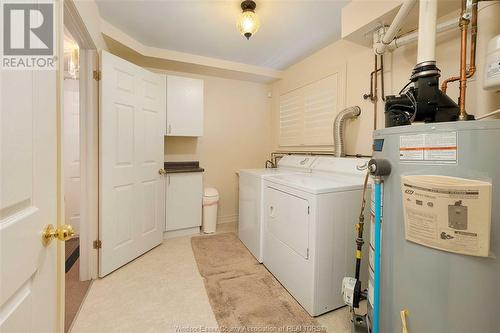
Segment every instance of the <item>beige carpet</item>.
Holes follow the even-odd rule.
[[[316,320],[307,313],[266,269],[263,265],[259,264],[233,232],[209,236],[193,237],[191,241],[194,254],[200,273],[204,279],[205,285],[214,314],[220,327],[229,328],[258,328],[260,332],[282,331],[287,328],[293,327],[294,332],[312,331],[313,326],[316,330],[321,329]]]

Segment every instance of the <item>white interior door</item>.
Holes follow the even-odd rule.
[[[100,237],[102,244],[100,255],[100,277],[104,276],[161,243],[164,226],[164,182],[159,173],[163,166],[164,155],[165,111],[165,76],[153,73],[106,52],[102,52],[101,59],[100,120]]]
[[[57,248],[55,241],[46,247],[41,244],[41,232],[47,224],[57,225],[57,128],[56,71],[10,71],[0,70],[0,205],[0,332],[55,332],[57,311],[57,262],[56,258]]]
[[[80,235],[80,194],[81,190],[80,185],[80,143],[79,124],[80,120],[79,105],[79,80],[66,78],[64,81],[64,103],[63,107],[64,111],[64,138],[63,142],[64,148],[64,176],[65,180],[64,184],[65,212],[65,223],[69,224],[73,227],[76,234]]]

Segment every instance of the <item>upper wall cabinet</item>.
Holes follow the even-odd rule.
[[[204,95],[204,87],[203,80],[169,75],[167,75],[167,97],[166,136],[203,136],[203,131]]]

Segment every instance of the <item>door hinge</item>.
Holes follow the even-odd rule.
[[[309,248],[307,248],[306,253],[306,259],[310,258],[309,257]]]
[[[309,216],[310,212],[310,206],[308,206],[307,213]]]
[[[97,81],[100,81],[102,76],[102,74],[100,70],[94,70],[93,73],[93,79]]]
[[[100,240],[94,240],[93,243],[93,247],[94,249],[98,249],[102,248],[102,241]]]

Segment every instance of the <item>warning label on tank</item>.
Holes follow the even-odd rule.
[[[457,162],[457,136],[456,132],[447,132],[443,133],[431,133],[408,135],[404,135],[400,137],[400,160],[405,162],[412,163],[448,164]]]
[[[491,183],[482,181],[452,177],[442,176],[413,175],[411,176],[402,176],[401,180],[405,227],[405,236],[407,240],[423,245],[441,250],[463,254],[479,256],[488,256],[490,244],[491,216]]]

